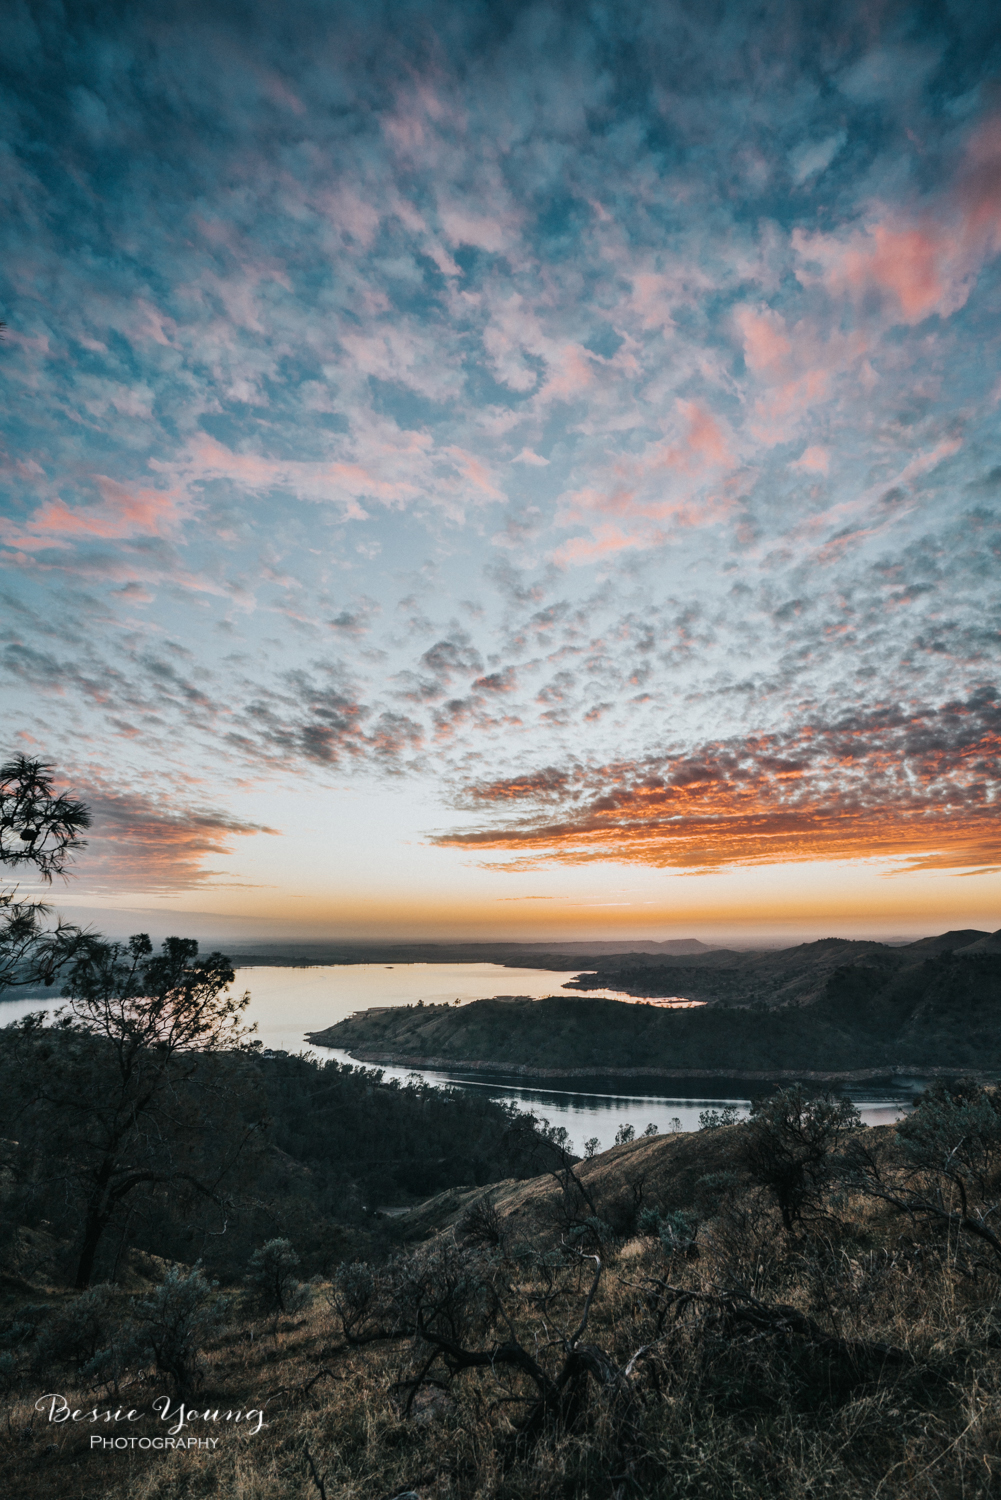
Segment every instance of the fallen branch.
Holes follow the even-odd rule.
[[[857,1365],[881,1361],[885,1363],[912,1364],[914,1358],[907,1350],[879,1341],[844,1338],[828,1333],[809,1317],[788,1305],[770,1306],[744,1293],[706,1293],[673,1287],[659,1280],[654,1283],[669,1309],[673,1308],[676,1317],[680,1316],[688,1305],[697,1304],[714,1308],[724,1315],[735,1333],[796,1335],[813,1346],[846,1359]]]
[[[305,1451],[311,1476],[319,1492],[320,1500],[327,1500],[324,1479],[318,1473],[308,1446],[306,1446]]]

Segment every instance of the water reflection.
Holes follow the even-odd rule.
[[[236,990],[249,989],[253,998],[246,1016],[258,1024],[258,1035],[266,1047],[296,1053],[307,1049],[305,1033],[322,1029],[360,1009],[416,1003],[466,1003],[476,999],[515,994],[537,998],[561,993],[561,986],[581,972],[516,969],[485,963],[453,964],[352,965],[306,968],[264,966],[237,970]],[[648,1084],[596,1079],[588,1090],[573,1084],[532,1087],[516,1076],[421,1070],[419,1076],[432,1084],[484,1090],[493,1098],[507,1100],[567,1128],[576,1151],[594,1136],[602,1150],[613,1144],[618,1127],[630,1124],[638,1136],[652,1123],[661,1134],[679,1128],[687,1131],[698,1129],[700,1113],[730,1105],[746,1116],[752,1100],[733,1093],[733,1086],[705,1080],[694,1095],[651,1094]],[[868,1124],[889,1124],[902,1117],[925,1082],[911,1077],[885,1087],[853,1086],[845,1088]],[[30,1011],[51,1011],[60,1001],[48,998],[6,1001],[0,1005],[0,1026]],[[314,1055],[359,1065],[344,1052],[314,1046]],[[384,1076],[405,1079],[412,1070],[383,1066]],[[616,991],[589,992],[613,999]]]
[[[384,1077],[403,1081],[414,1076],[432,1085],[485,1090],[490,1098],[508,1101],[549,1120],[550,1125],[565,1127],[578,1154],[590,1138],[597,1138],[599,1151],[611,1146],[621,1125],[631,1126],[638,1137],[653,1123],[661,1134],[676,1130],[693,1131],[700,1128],[700,1115],[732,1106],[743,1119],[749,1112],[753,1101],[707,1079],[697,1095],[654,1094],[638,1088],[634,1093],[612,1080],[595,1080],[594,1090],[555,1086],[533,1087],[517,1078],[501,1074],[486,1077],[457,1071],[401,1068],[379,1065]],[[911,1110],[914,1096],[927,1086],[925,1079],[909,1078],[883,1088],[846,1086],[838,1090],[852,1099],[867,1125],[893,1124]],[[314,1047],[315,1055],[355,1066],[362,1066],[345,1051]]]

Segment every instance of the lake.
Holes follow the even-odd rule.
[[[476,1000],[504,994],[540,998],[561,992],[561,986],[582,972],[508,968],[490,963],[430,964],[373,964],[311,967],[245,967],[237,970],[236,988],[251,990],[252,1000],[246,1016],[258,1026],[257,1034],[267,1048],[296,1052],[309,1049],[318,1056],[353,1063],[346,1052],[308,1045],[304,1036],[369,1007]],[[510,1101],[567,1128],[575,1149],[581,1151],[586,1140],[596,1136],[602,1150],[613,1144],[619,1125],[632,1125],[638,1136],[652,1122],[664,1134],[677,1118],[685,1130],[698,1129],[700,1112],[730,1103],[746,1115],[751,1099],[733,1093],[734,1084],[723,1084],[698,1098],[650,1091],[648,1082],[629,1086],[617,1079],[584,1091],[568,1086],[533,1087],[514,1077],[463,1074],[458,1071],[418,1070],[384,1067],[384,1076],[403,1079],[415,1072],[428,1083],[486,1091],[491,1098]],[[885,1087],[855,1086],[844,1088],[868,1124],[886,1124],[900,1118],[925,1082],[916,1076]],[[50,1009],[59,1001],[23,1000],[0,1002],[0,1025],[31,1011]],[[613,989],[587,992],[608,998],[621,998]]]

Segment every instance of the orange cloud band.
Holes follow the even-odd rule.
[[[912,868],[1001,868],[1001,823],[998,818],[998,708],[989,696],[974,703],[913,715],[885,712],[868,722],[827,728],[808,726],[789,736],[765,736],[703,746],[698,751],[592,768],[557,769],[466,787],[459,801],[466,808],[497,809],[504,821],[465,832],[438,835],[436,844],[522,852],[521,868],[553,859],[562,863],[613,860],[689,869],[796,861],[908,856]]]

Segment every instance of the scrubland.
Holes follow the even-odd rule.
[[[94,1356],[55,1325],[71,1330],[79,1293],[7,1274],[5,1320],[35,1323],[11,1348],[0,1479],[4,1492],[19,1497],[163,1500],[219,1495],[231,1500],[387,1500],[412,1492],[424,1500],[585,1500],[636,1497],[830,1497],[835,1500],[988,1496],[1001,1490],[1001,1255],[994,1233],[1001,1114],[993,1091],[970,1086],[932,1096],[904,1130],[855,1128],[847,1113],[797,1097],[745,1123],[629,1142],[581,1164],[566,1156],[542,1177],[443,1194],[394,1225],[397,1244],[367,1263],[343,1261],[309,1283],[297,1282],[291,1246],[277,1299],[246,1283],[198,1292],[204,1331],[181,1378],[137,1357],[115,1330],[154,1296],[164,1268],[138,1257],[106,1293],[89,1344],[110,1346]],[[215,1450],[90,1451],[91,1424],[49,1424],[33,1402],[48,1390],[81,1407],[144,1407],[164,1391],[198,1411],[263,1409],[265,1427],[193,1419],[186,1431],[219,1436]],[[164,1433],[155,1413],[131,1432]]]

